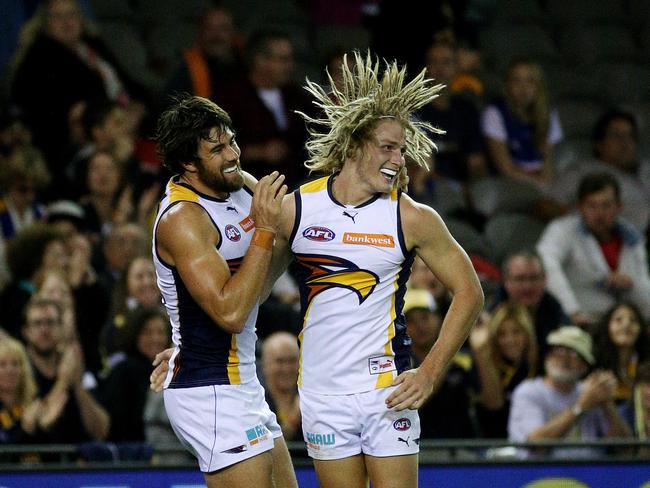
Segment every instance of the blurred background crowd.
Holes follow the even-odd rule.
[[[147,390],[153,356],[170,344],[170,330],[157,288],[151,254],[152,219],[168,178],[151,140],[157,117],[175,93],[191,93],[213,99],[230,113],[242,151],[242,168],[259,177],[277,169],[286,175],[291,189],[312,177],[304,170],[306,129],[295,111],[315,111],[302,85],[306,76],[325,85],[339,83],[344,54],[357,49],[406,64],[411,77],[423,69],[446,89],[417,115],[447,133],[431,135],[438,145],[429,172],[409,164],[409,194],[436,209],[471,258],[485,289],[487,307],[432,400],[421,409],[422,439],[498,438],[516,441],[633,436],[645,440],[650,434],[650,284],[647,241],[650,211],[650,3],[642,0],[475,0],[426,2],[383,0],[154,0],[0,0],[0,376],[0,443],[85,443],[87,459],[113,455],[92,441],[110,441],[127,460],[151,457],[151,445],[175,442],[159,395]],[[302,439],[296,387],[301,319],[297,289],[290,270],[279,280],[258,321],[260,375],[288,440]],[[448,293],[422,263],[415,260],[404,308],[416,366],[436,339],[449,302]],[[572,455],[594,454],[593,450],[576,448]]]

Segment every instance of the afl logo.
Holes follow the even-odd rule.
[[[410,429],[411,425],[411,421],[407,418],[401,418],[394,421],[393,424],[394,429],[400,431],[405,431]]]
[[[241,239],[241,235],[238,229],[234,226],[230,224],[227,224],[224,230],[226,237],[230,240],[236,242],[240,240]]]
[[[335,237],[335,233],[331,230],[325,227],[316,226],[312,226],[304,230],[302,235],[306,238],[313,241],[332,241]]]

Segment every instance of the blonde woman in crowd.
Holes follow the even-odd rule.
[[[491,317],[484,316],[473,329],[470,335],[470,345],[473,353],[475,368],[478,374],[479,394],[476,408],[477,416],[485,437],[498,438],[507,438],[507,424],[510,407],[510,397],[515,387],[524,380],[535,376],[538,359],[538,348],[532,320],[528,311],[524,306],[510,302],[505,302],[496,308]]]
[[[553,175],[553,147],[564,137],[557,112],[551,109],[542,69],[538,64],[526,59],[520,59],[512,62],[507,72],[505,82],[505,96],[496,100],[486,108],[482,116],[482,130],[486,139],[488,154],[497,172],[504,176],[527,180],[542,185],[550,182]]]

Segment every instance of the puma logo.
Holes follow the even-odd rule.
[[[358,214],[358,212],[353,212],[343,211],[343,216],[349,217],[353,222],[353,223],[357,223],[355,221],[355,219]]]
[[[405,439],[404,439],[400,437],[398,437],[398,441],[404,442],[407,446],[409,446],[409,442],[410,436]]]
[[[226,209],[226,211],[234,211],[238,213],[237,209],[233,206],[227,206]]]

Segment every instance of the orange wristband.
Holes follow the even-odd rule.
[[[275,232],[264,228],[256,228],[251,240],[250,245],[252,246],[254,245],[268,250],[272,250],[275,238]]]

